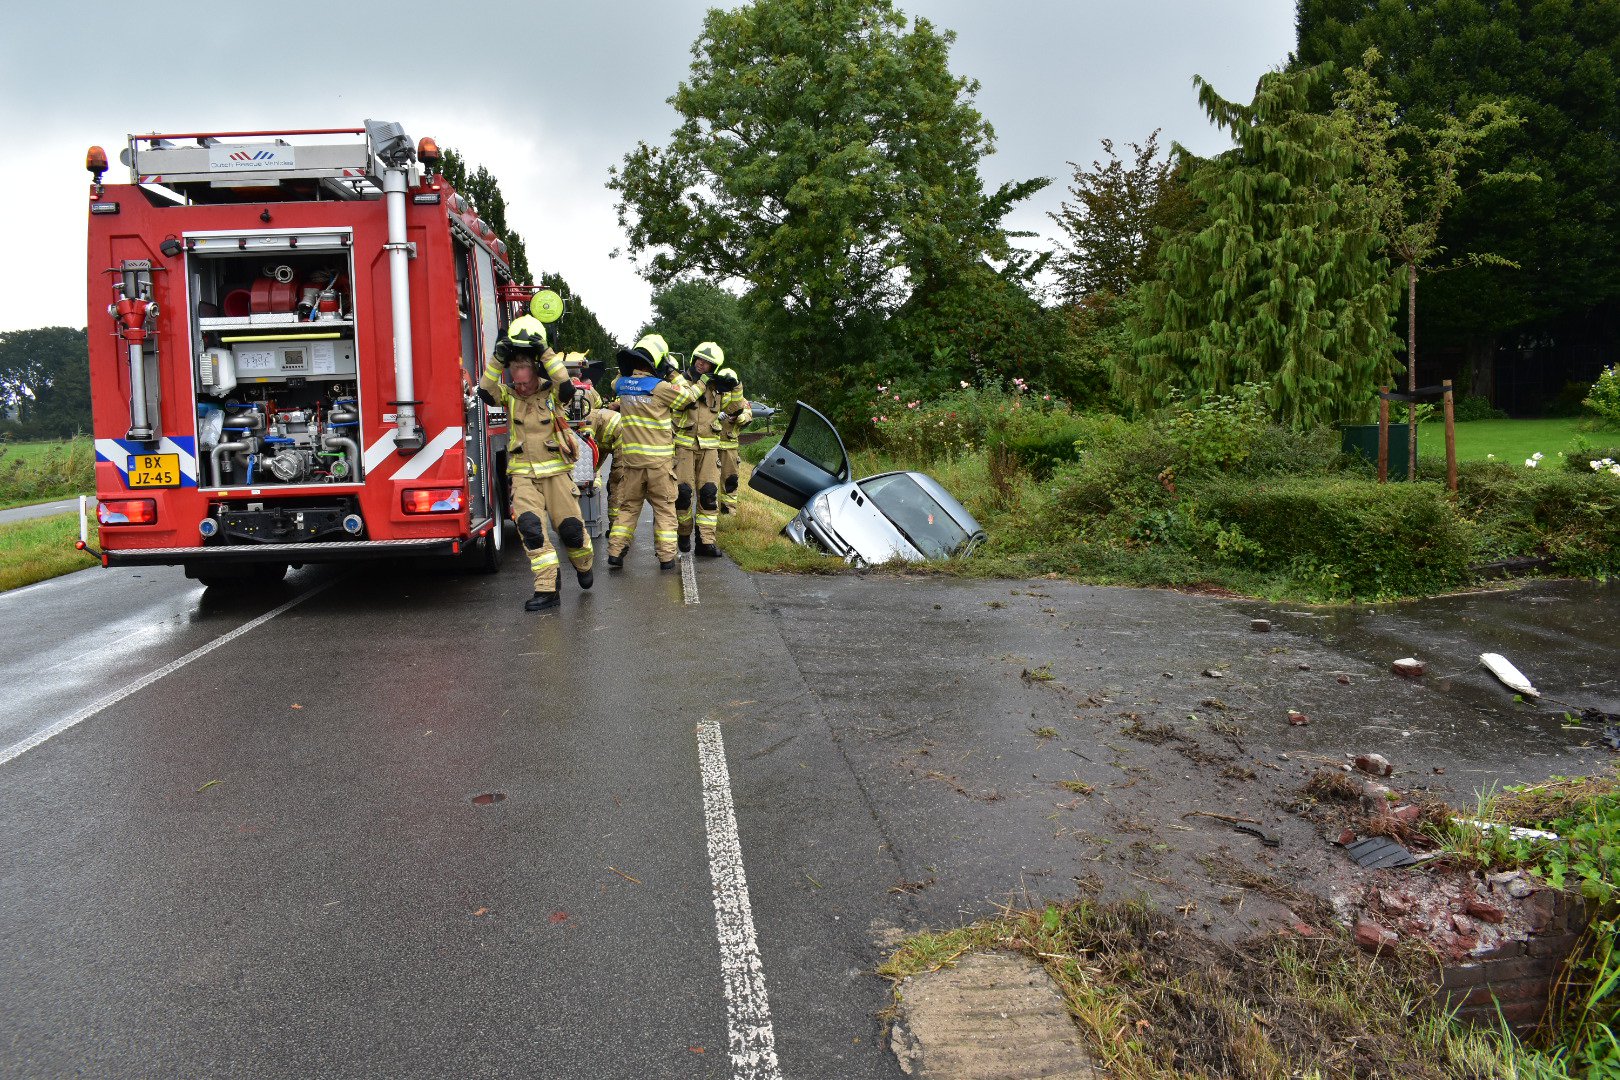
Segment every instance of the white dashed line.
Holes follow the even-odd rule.
[[[329,587],[338,579],[333,579],[316,586],[271,610],[110,694],[68,717],[0,751],[0,766],[5,764],[179,669],[256,628]]]
[[[697,728],[717,933],[727,1006],[730,1056],[735,1080],[781,1080],[762,964],[757,945],[720,727],[714,721],[703,721]]]
[[[685,605],[699,605],[699,599],[694,560],[692,555],[680,555],[683,597]]]

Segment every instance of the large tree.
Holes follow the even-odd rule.
[[[1154,131],[1141,143],[1129,143],[1130,164],[1120,158],[1111,139],[1101,140],[1108,161],[1094,160],[1088,168],[1070,161],[1073,174],[1068,194],[1059,211],[1048,215],[1063,232],[1053,265],[1058,277],[1057,290],[1060,301],[1070,304],[1105,293],[1120,296],[1153,274],[1162,234],[1180,232],[1190,221],[1197,208],[1172,157],[1159,156],[1158,131]]]
[[[1176,148],[1190,170],[1189,190],[1204,208],[1196,227],[1164,243],[1157,278],[1143,288],[1135,355],[1115,368],[1116,390],[1140,409],[1163,406],[1177,389],[1193,400],[1226,393],[1240,383],[1265,383],[1267,406],[1283,421],[1304,427],[1366,412],[1377,384],[1395,371],[1392,311],[1395,297],[1389,264],[1378,252],[1379,237],[1353,199],[1353,158],[1334,117],[1310,110],[1310,93],[1326,76],[1321,69],[1262,75],[1251,104],[1226,101],[1202,78],[1195,79],[1201,103],[1212,122],[1233,136],[1235,149],[1195,166],[1184,149]]]
[[[665,147],[639,143],[610,178],[631,250],[646,277],[659,288],[686,277],[744,284],[760,330],[809,382],[835,389],[851,348],[881,349],[883,317],[928,283],[959,276],[985,256],[1004,259],[1010,252],[996,198],[1014,199],[1034,188],[1014,184],[986,199],[977,164],[993,147],[993,131],[971,102],[978,83],[951,73],[947,59],[954,35],[921,18],[910,24],[890,0],[759,0],[732,10],[710,9],[693,51],[691,74],[670,100],[682,120]]]
[[[1439,234],[1441,245],[1454,251],[1492,251],[1524,268],[1518,272],[1486,266],[1466,269],[1434,281],[1427,297],[1428,338],[1470,346],[1478,389],[1488,391],[1495,338],[1513,329],[1536,327],[1620,301],[1620,110],[1620,4],[1590,0],[1299,0],[1297,63],[1306,67],[1328,62],[1335,74],[1358,64],[1368,46],[1384,53],[1380,73],[1405,122],[1432,129],[1452,110],[1464,115],[1482,100],[1504,100],[1525,122],[1485,146],[1479,168],[1537,174],[1540,183],[1465,188]]]
[[[88,373],[87,331],[63,326],[0,333],[0,415],[17,418],[6,422],[6,427],[18,434],[31,437],[67,437],[90,429],[92,420]]]

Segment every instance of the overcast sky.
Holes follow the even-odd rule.
[[[650,291],[626,259],[608,256],[623,245],[605,175],[640,138],[662,145],[676,121],[667,100],[690,69],[690,47],[711,4],[697,0],[597,0],[565,4],[508,0],[447,4],[400,0],[387,4],[120,4],[55,1],[12,10],[0,48],[0,115],[9,192],[1,204],[0,330],[86,323],[84,150],[101,143],[113,162],[109,180],[128,179],[116,156],[131,132],[351,127],[368,118],[399,121],[414,140],[428,134],[495,172],[536,269],[560,271],[612,332],[628,339],[648,315]],[[1069,161],[1089,162],[1100,155],[1099,140],[1139,141],[1155,129],[1203,154],[1226,148],[1196,105],[1191,78],[1203,74],[1225,97],[1248,99],[1260,74],[1282,63],[1293,46],[1294,0],[899,0],[901,10],[957,32],[951,68],[983,83],[976,104],[997,130],[997,152],[981,166],[987,191],[1006,180],[1048,175],[1056,182],[1009,218],[1009,226],[1053,235],[1046,213],[1065,199]]]

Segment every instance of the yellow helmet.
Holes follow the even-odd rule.
[[[666,358],[670,351],[667,341],[660,334],[648,334],[638,341],[633,348],[643,350],[656,364]]]
[[[564,363],[571,373],[576,374],[583,370],[589,350],[582,352],[575,351],[566,353],[564,357]]]
[[[701,343],[693,350],[692,357],[694,362],[701,360],[709,363],[711,372],[719,369],[725,362],[724,350],[714,341],[706,341]]]
[[[547,334],[545,326],[540,320],[531,315],[523,315],[512,321],[507,332],[507,339],[516,348],[543,351],[547,345]]]

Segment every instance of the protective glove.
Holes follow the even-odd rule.
[[[666,359],[659,362],[655,372],[656,377],[664,381],[671,381],[672,377],[676,372],[677,368],[668,360]]]
[[[494,345],[493,356],[497,363],[503,368],[507,367],[513,357],[514,350],[509,340],[503,337]]]
[[[566,404],[572,399],[576,391],[575,384],[570,380],[565,380],[557,386],[556,392],[559,402]]]

